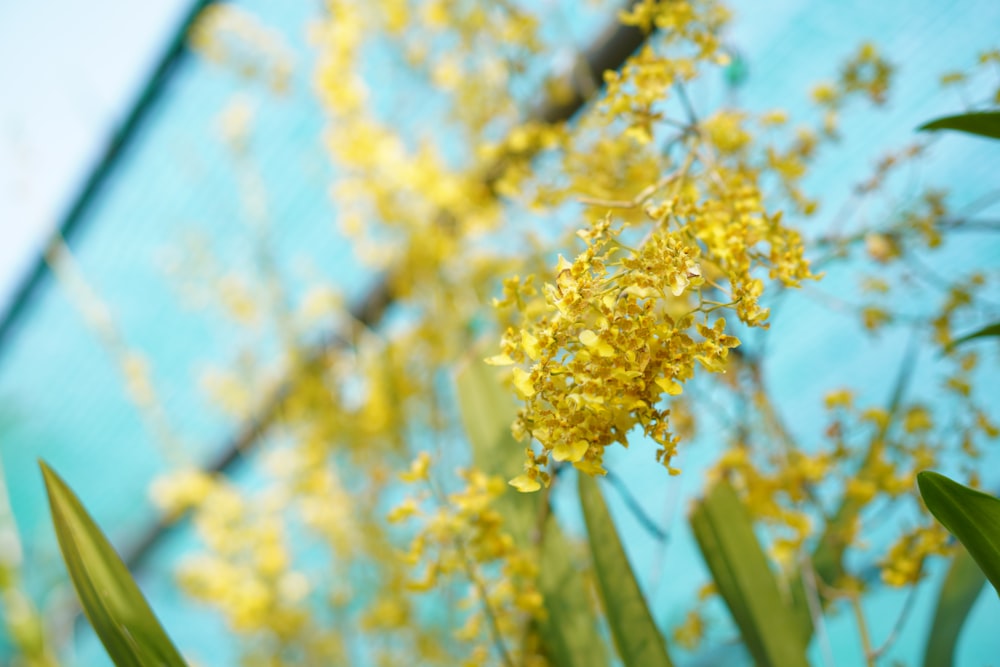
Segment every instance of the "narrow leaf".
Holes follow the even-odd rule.
[[[601,598],[616,647],[625,667],[668,666],[672,664],[662,637],[653,619],[622,546],[601,492],[593,478],[584,474],[579,474],[578,488]]]
[[[928,509],[965,547],[994,587],[1000,594],[1000,499],[960,484],[938,473],[924,470],[917,475],[918,487]]]
[[[121,559],[73,492],[57,474],[44,463],[40,462],[48,496],[55,530],[63,557],[85,614],[111,658],[118,667],[184,666],[185,662],[161,626]]]
[[[695,507],[690,519],[694,535],[717,588],[727,605],[746,645],[756,664],[761,667],[807,667],[805,636],[809,634],[801,627],[803,621],[794,610],[789,596],[782,595],[765,555],[753,531],[751,518],[729,484],[724,480],[717,483]]]
[[[971,333],[963,336],[951,342],[946,348],[950,350],[959,345],[971,340],[983,337],[996,336],[1000,336],[1000,322],[996,322]]]
[[[473,462],[478,469],[487,474],[500,476],[506,481],[521,471],[525,447],[518,445],[511,432],[511,425],[517,412],[512,398],[499,381],[496,370],[476,359],[461,368],[456,377],[457,396],[462,422],[472,450]],[[508,492],[499,500],[506,527],[521,544],[527,543],[535,527],[542,495],[538,492],[529,494]]]
[[[966,549],[960,549],[955,554],[942,584],[938,597],[925,651],[923,663],[924,667],[951,667],[954,662],[954,655],[960,633],[966,619],[984,587],[986,577]]]
[[[1000,139],[1000,110],[992,110],[960,114],[939,118],[924,124],[917,129],[921,131],[954,130],[995,139]]]
[[[597,619],[583,579],[572,555],[574,549],[550,513],[541,507],[548,500],[543,492],[524,494],[511,489],[499,499],[498,510],[503,517],[505,527],[520,546],[529,546],[540,538],[539,589],[545,602],[546,618],[538,622],[538,632],[548,656],[556,667],[605,667],[608,663],[607,649],[598,631]],[[462,368],[456,376],[456,385],[460,413],[472,450],[474,464],[482,472],[508,479],[520,472],[525,449],[513,438],[510,428],[517,412],[509,391],[505,391],[497,376],[497,371],[476,358]]]

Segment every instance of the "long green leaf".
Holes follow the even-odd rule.
[[[501,497],[498,508],[505,521],[505,525],[520,546],[532,545],[539,531],[539,517],[546,517],[541,527],[540,565],[538,586],[544,600],[547,617],[538,623],[539,636],[552,663],[560,667],[606,667],[608,659],[607,649],[599,634],[596,616],[586,586],[572,555],[573,548],[549,512],[542,512],[541,503],[546,501],[543,493],[522,494],[511,489]],[[496,370],[476,358],[461,369],[455,378],[461,417],[472,448],[474,463],[481,471],[510,479],[520,472],[525,449],[513,439],[510,428],[516,413],[510,393],[504,390],[496,375]]]
[[[668,667],[672,665],[663,639],[653,619],[627,558],[601,492],[593,478],[581,473],[578,477],[579,495],[587,530],[599,590],[613,638],[625,667]]]
[[[697,503],[690,518],[694,535],[717,588],[727,605],[751,655],[759,667],[808,667],[806,634],[801,626],[803,621],[793,608],[791,600],[782,595],[766,557],[753,531],[751,518],[729,484],[724,479],[713,486],[705,498]]]
[[[926,505],[931,512],[965,547],[997,591],[1000,593],[1000,499],[960,484],[938,473],[924,470],[917,475],[918,487]]]
[[[949,116],[936,119],[917,128],[922,131],[953,130],[1000,140],[1000,110],[988,111],[974,112]]]
[[[942,584],[937,601],[933,620],[927,641],[923,663],[924,667],[952,667],[955,650],[961,630],[967,617],[983,589],[986,579],[982,571],[966,550],[962,549],[955,554]]]
[[[54,525],[61,551],[84,612],[112,660],[119,667],[183,667],[185,662],[161,626],[121,559],[73,492],[57,474],[44,463],[40,462],[48,496]]]
[[[979,338],[993,336],[1000,336],[1000,321],[986,326],[969,334],[960,337],[952,342],[947,346],[949,350],[963,343]]]

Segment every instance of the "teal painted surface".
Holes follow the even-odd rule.
[[[137,141],[123,154],[118,170],[73,246],[80,268],[110,310],[128,345],[147,356],[167,418],[196,459],[207,460],[234,430],[231,421],[207,407],[197,379],[208,363],[230,364],[249,335],[217,314],[194,311],[182,303],[163,268],[186,235],[203,237],[231,270],[248,273],[254,264],[254,247],[232,162],[217,140],[214,119],[238,88],[232,77],[202,63],[189,62],[176,74]],[[168,462],[125,394],[121,374],[60,289],[50,282],[27,313],[17,335],[0,353],[0,447],[15,510],[31,564],[26,575],[37,591],[61,577],[35,461],[41,455],[59,469],[117,543],[126,545],[156,516],[145,497],[148,482]],[[734,100],[753,109],[803,110],[811,84],[834,75],[838,63],[864,39],[873,39],[900,70],[889,105],[878,113],[854,107],[843,116],[844,145],[831,151],[810,183],[813,192],[848,192],[852,183],[868,172],[876,156],[857,147],[899,146],[913,139],[912,129],[927,119],[958,109],[959,99],[939,94],[935,81],[941,72],[970,65],[978,49],[990,46],[1000,19],[1000,4],[984,1],[961,3],[961,7],[930,2],[739,2],[730,41],[745,56],[750,74]],[[320,141],[324,119],[311,93],[311,56],[302,36],[315,7],[311,2],[277,3],[244,2],[282,32],[300,60],[291,97],[275,100],[260,94],[252,150],[266,183],[273,253],[281,273],[299,296],[306,282],[297,266],[304,258],[351,294],[361,294],[369,279],[337,235],[327,187],[332,177]],[[769,345],[786,350],[768,369],[768,379],[803,442],[817,441],[823,392],[841,384],[864,387],[862,401],[884,401],[904,350],[889,334],[872,343],[857,330],[847,330],[807,293],[790,297],[775,320]],[[666,478],[639,442],[626,454],[614,449],[608,463],[633,486],[651,516],[668,522],[671,538],[665,546],[652,541],[611,490],[607,495],[641,584],[654,595],[654,618],[665,628],[677,624],[706,576],[684,520],[688,499],[700,491],[700,475],[719,448],[709,436],[683,450],[681,478]],[[146,571],[149,597],[180,646],[208,664],[232,664],[234,647],[221,643],[222,625],[194,612],[172,587],[166,573],[171,562],[194,544],[188,530],[166,541]],[[917,182],[941,181],[954,188],[956,202],[968,201],[996,184],[1000,161],[985,142],[949,138],[938,141]],[[1000,612],[1000,601],[983,595],[962,638],[958,664],[979,665],[1000,650],[991,622]],[[920,593],[913,620],[888,657],[917,663],[939,569]],[[996,238],[965,238],[946,249],[947,264],[996,266],[1000,251]],[[897,593],[876,594],[866,609],[876,638],[886,636],[903,601]],[[836,616],[828,627],[838,664],[858,663],[854,629],[846,616]],[[726,98],[720,78],[699,83],[691,95],[703,113]],[[857,276],[848,268],[831,273],[820,289],[853,294]],[[102,665],[99,648],[84,630],[76,664]],[[924,359],[917,377],[933,399],[934,360]],[[568,525],[580,525],[573,500],[556,495]],[[275,354],[279,345],[273,333],[256,342],[255,350]],[[412,124],[436,110],[432,100],[421,100]],[[584,45],[586,30],[573,29],[566,42]],[[984,465],[986,485],[1000,486]],[[832,204],[819,218],[826,222],[837,208]],[[745,662],[737,651],[725,664]]]

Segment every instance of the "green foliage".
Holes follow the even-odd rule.
[[[53,522],[61,551],[84,612],[117,667],[183,667],[186,663],[161,626],[121,559],[73,492],[59,476],[44,463],[40,462],[49,500]]]
[[[792,667],[809,665],[806,658],[807,645],[801,632],[802,618],[794,610],[789,596],[783,596],[762,549],[753,531],[752,520],[730,485],[724,479],[713,486],[704,499],[698,502],[689,519],[694,535],[717,588],[734,618],[749,652],[758,666]]]
[[[598,588],[615,643],[625,667],[666,666],[672,665],[664,643],[641,592],[597,483],[591,476],[579,475],[578,489],[583,513],[587,528]]]
[[[972,340],[985,337],[1000,336],[1000,322],[995,322],[971,333],[960,337],[953,341],[948,347],[950,349]]]
[[[922,131],[953,130],[995,139],[1000,139],[1000,111],[996,110],[975,112],[949,116],[936,119],[922,125],[918,129]]]
[[[940,474],[930,471],[922,471],[917,477],[920,493],[930,512],[961,542],[995,588],[1000,593],[1000,499],[960,484]]]
[[[924,667],[952,667],[955,649],[963,626],[968,615],[981,592],[986,580],[984,574],[966,550],[960,550],[952,557],[950,566],[941,587],[936,604],[934,616],[928,636],[923,663]]]

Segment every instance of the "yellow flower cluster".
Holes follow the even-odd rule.
[[[654,138],[654,126],[665,117],[662,107],[674,86],[692,80],[697,76],[699,64],[705,62],[726,63],[729,59],[720,49],[719,32],[729,19],[728,9],[713,1],[692,2],[665,0],[642,0],[620,14],[622,24],[636,26],[643,30],[660,29],[656,47],[648,43],[618,71],[604,72],[606,92],[600,107],[604,122],[627,123],[623,136],[644,145]],[[668,48],[673,52],[669,57],[664,54]]]
[[[236,489],[223,482],[211,482],[189,475],[174,480],[182,484],[160,497],[174,503],[194,501],[194,496],[202,495],[194,522],[211,553],[194,556],[182,563],[178,575],[181,587],[195,599],[209,601],[219,609],[234,631],[245,633],[265,633],[283,641],[299,638],[309,622],[308,610],[300,604],[310,591],[311,585],[306,577],[290,568],[290,554],[283,523],[278,516],[249,518],[255,513]]]
[[[866,42],[860,46],[857,52],[845,63],[837,80],[819,85],[812,90],[813,100],[825,111],[824,124],[824,133],[830,137],[837,137],[839,123],[838,114],[850,98],[859,95],[878,105],[885,104],[894,69],[893,65],[883,58],[874,45]]]
[[[378,267],[391,267],[392,292],[400,298],[419,293],[421,284],[438,291],[457,268],[451,265],[453,257],[463,254],[462,238],[494,228],[500,220],[496,166],[511,149],[510,165],[523,164],[530,137],[545,133],[542,128],[512,132],[509,142],[496,142],[496,127],[516,125],[518,108],[507,92],[514,74],[523,70],[523,60],[539,48],[537,17],[512,3],[410,3],[387,0],[367,6],[339,0],[326,2],[330,18],[313,31],[320,55],[316,86],[330,118],[327,144],[340,174],[334,189],[340,227],[355,243],[361,258]],[[448,125],[448,147],[435,126],[408,134],[379,116],[375,92],[364,76],[365,35],[378,30],[388,30],[418,75],[427,75],[458,121]],[[454,154],[457,144],[472,148],[457,161]],[[391,234],[381,234],[381,226],[391,227]],[[487,164],[474,163],[485,156]]]
[[[457,639],[482,646],[492,644],[495,650],[505,653],[521,646],[528,623],[544,613],[542,596],[535,587],[538,574],[537,558],[516,546],[512,537],[504,531],[502,515],[494,506],[507,487],[501,478],[488,476],[475,470],[459,471],[465,487],[442,498],[429,478],[430,457],[422,452],[401,479],[410,483],[426,483],[427,491],[438,498],[437,509],[426,515],[421,507],[428,494],[407,498],[388,514],[390,522],[399,523],[410,520],[419,520],[421,524],[405,555],[405,561],[413,568],[424,566],[422,575],[408,584],[412,592],[426,592],[456,581],[468,585],[468,596],[463,606],[471,610],[455,633]]]
[[[501,342],[503,353],[487,361],[496,364],[526,364],[513,369],[513,385],[526,403],[514,427],[516,437],[534,437],[555,461],[567,461],[588,474],[602,474],[604,448],[616,441],[626,446],[628,432],[638,424],[659,446],[656,458],[674,473],[671,463],[677,443],[668,428],[668,410],[658,407],[663,395],[679,395],[699,362],[711,371],[723,370],[728,351],[739,342],[723,333],[725,321],[719,317],[711,326],[696,322],[690,313],[674,318],[663,311],[663,303],[703,283],[699,249],[680,234],[658,234],[649,239],[638,252],[630,253],[616,241],[617,234],[606,221],[584,236],[588,248],[571,262],[560,257],[555,282],[545,286],[545,315],[521,330],[509,329]],[[523,491],[536,490],[549,479],[538,465],[547,461],[530,455],[525,473],[511,483]],[[615,261],[621,251],[626,256]]]
[[[719,47],[718,33],[730,18],[729,10],[719,3],[712,1],[700,1],[696,2],[667,0],[644,0],[632,4],[631,8],[620,11],[619,18],[622,24],[636,26],[647,32],[655,28],[665,33],[666,44],[683,42],[696,48],[695,57],[704,58],[714,55]]]
[[[511,482],[522,491],[535,491],[549,483],[549,462],[570,462],[588,474],[602,474],[604,449],[616,441],[626,446],[629,431],[640,429],[658,445],[657,457],[673,474],[677,440],[669,425],[668,397],[679,395],[699,364],[711,372],[724,372],[728,353],[739,341],[725,332],[725,312],[749,326],[766,327],[769,311],[760,304],[768,279],[793,287],[811,276],[800,235],[784,223],[781,213],[771,208],[774,194],[783,194],[800,210],[810,214],[817,206],[798,189],[817,144],[815,135],[802,129],[787,148],[758,145],[747,114],[726,109],[700,120],[683,93],[685,84],[698,76],[703,65],[723,62],[716,34],[729,17],[718,4],[646,0],[623,13],[622,22],[645,29],[664,29],[617,72],[605,72],[606,93],[595,112],[581,119],[579,131],[543,146],[560,152],[568,182],[541,189],[535,204],[552,206],[579,196],[591,225],[577,232],[587,246],[573,261],[561,257],[551,277],[541,282],[537,274],[505,284],[500,319],[508,326],[492,364],[513,366],[511,381],[524,406],[513,430],[518,439],[535,439],[541,448],[528,453],[524,472]],[[682,150],[683,159],[671,159],[654,145],[661,136]],[[756,123],[765,130],[785,123],[782,113],[768,112]],[[775,181],[780,193],[764,193]],[[520,312],[520,320],[509,315],[509,306]],[[680,108],[685,120],[672,117]]]
[[[688,651],[693,651],[698,648],[704,638],[706,631],[706,622],[704,617],[698,610],[690,610],[686,616],[683,622],[675,628],[672,634],[673,641],[680,647]]]
[[[553,279],[539,296],[529,279],[519,288],[508,283],[500,307],[517,306],[524,314],[525,325],[508,329],[501,341],[502,353],[486,361],[499,365],[513,365],[512,383],[525,404],[514,427],[516,438],[535,438],[544,450],[540,456],[529,455],[525,471],[511,483],[522,491],[535,491],[548,483],[547,458],[569,462],[588,474],[602,474],[604,449],[615,441],[627,446],[627,434],[637,426],[658,445],[657,459],[672,472],[677,442],[668,425],[669,410],[661,406],[664,396],[678,396],[699,364],[712,373],[725,371],[728,350],[740,344],[736,338],[725,334],[726,319],[708,317],[714,311],[729,310],[748,326],[766,326],[767,310],[758,304],[765,285],[754,273],[766,266],[771,278],[792,286],[810,275],[799,234],[781,225],[781,214],[767,214],[752,174],[715,165],[695,175],[689,166],[664,180],[665,198],[649,201],[645,210],[652,227],[636,249],[625,245],[623,230],[607,216],[578,233],[587,246],[572,262],[560,257]],[[726,302],[711,300],[717,295],[726,295]]]
[[[927,557],[933,555],[946,555],[950,550],[948,545],[949,533],[940,523],[935,521],[902,535],[890,549],[881,564],[882,569],[881,576],[883,582],[890,586],[900,587],[917,584],[923,576],[923,565]]]
[[[346,652],[342,633],[329,627],[315,613],[317,581],[296,563],[295,545],[291,534],[301,526],[294,520],[297,513],[306,527],[328,540],[340,558],[335,567],[339,569],[353,555],[350,546],[361,550],[365,535],[354,529],[350,498],[344,494],[328,466],[309,465],[308,441],[302,447],[279,449],[268,452],[265,461],[269,479],[266,487],[250,492],[223,479],[184,468],[155,482],[152,491],[154,500],[171,518],[188,509],[193,511],[193,524],[203,544],[202,552],[183,558],[177,572],[180,588],[194,599],[214,607],[233,631],[245,637],[257,660],[266,655],[276,660],[292,645],[299,654],[322,664],[345,661]]]
[[[781,445],[777,448],[740,442],[724,451],[712,474],[726,477],[738,490],[753,518],[771,528],[770,553],[786,574],[793,575],[800,571],[804,549],[826,549],[817,542],[816,521],[825,519],[823,539],[830,539],[834,549],[862,548],[861,535],[869,534],[863,522],[864,510],[880,501],[880,508],[902,499],[916,500],[916,473],[936,466],[938,453],[948,446],[937,431],[932,409],[919,403],[898,406],[894,411],[856,406],[852,392],[845,388],[828,392],[824,402],[831,421],[826,429],[827,445],[811,452],[790,447],[780,432],[773,434]],[[937,523],[904,533],[880,560],[884,581],[897,587],[918,582],[923,562],[928,555],[944,553],[946,533]],[[861,576],[847,572],[842,564],[823,572],[826,584],[838,587]],[[839,498],[831,497],[832,483],[842,483]],[[765,396],[756,397],[763,414],[769,411]],[[831,498],[838,507],[830,508]]]

